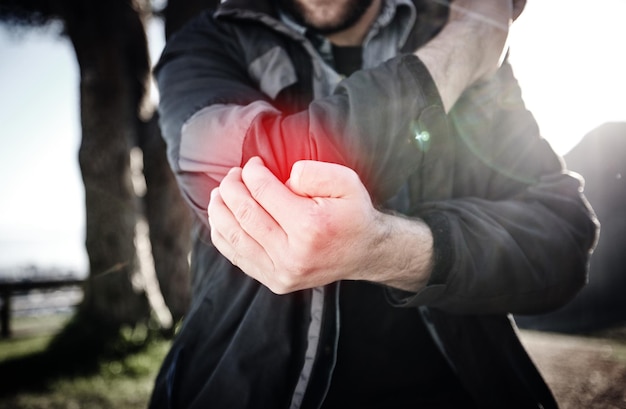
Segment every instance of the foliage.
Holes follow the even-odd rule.
[[[49,21],[60,18],[59,14],[60,12],[59,3],[52,0],[0,0],[0,21],[6,22],[10,24],[34,26],[46,25]]]

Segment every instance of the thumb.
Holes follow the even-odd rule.
[[[336,198],[350,196],[354,194],[362,193],[365,189],[357,174],[351,169],[345,166],[337,164],[317,161],[305,160],[297,162],[293,165],[288,183],[289,188],[295,193],[302,196],[315,197],[331,197]]]

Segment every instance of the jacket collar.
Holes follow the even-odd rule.
[[[218,15],[221,11],[236,10],[246,10],[255,12],[270,16],[276,18],[278,18],[277,8],[276,10],[275,2],[271,0],[227,0],[222,2],[218,8]]]

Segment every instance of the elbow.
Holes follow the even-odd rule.
[[[211,191],[219,185],[217,181],[203,173],[189,172],[178,172],[176,175],[179,186],[183,197],[195,216],[199,218],[202,224],[209,228],[208,215],[208,206],[210,199]]]

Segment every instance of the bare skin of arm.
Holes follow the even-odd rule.
[[[344,166],[312,161],[301,161],[294,165],[288,183],[283,185],[265,166],[259,158],[253,158],[242,168],[233,168],[217,188],[213,190],[208,210],[213,243],[223,255],[249,275],[276,293],[281,294],[324,285],[341,280],[366,280],[409,291],[417,291],[427,284],[433,266],[433,239],[431,231],[423,221],[383,213],[375,209],[365,188],[354,171]],[[429,70],[438,88],[447,112],[451,108],[464,90],[474,83],[493,74],[501,62],[510,23],[521,11],[525,1],[479,0],[454,0],[449,22],[438,36],[415,53]]]
[[[506,44],[510,24],[522,13],[526,0],[503,1],[499,0],[456,0],[451,3],[449,21],[440,34],[415,52],[429,70],[438,89],[447,113],[466,88],[478,81],[488,78],[499,68],[506,51]]]

